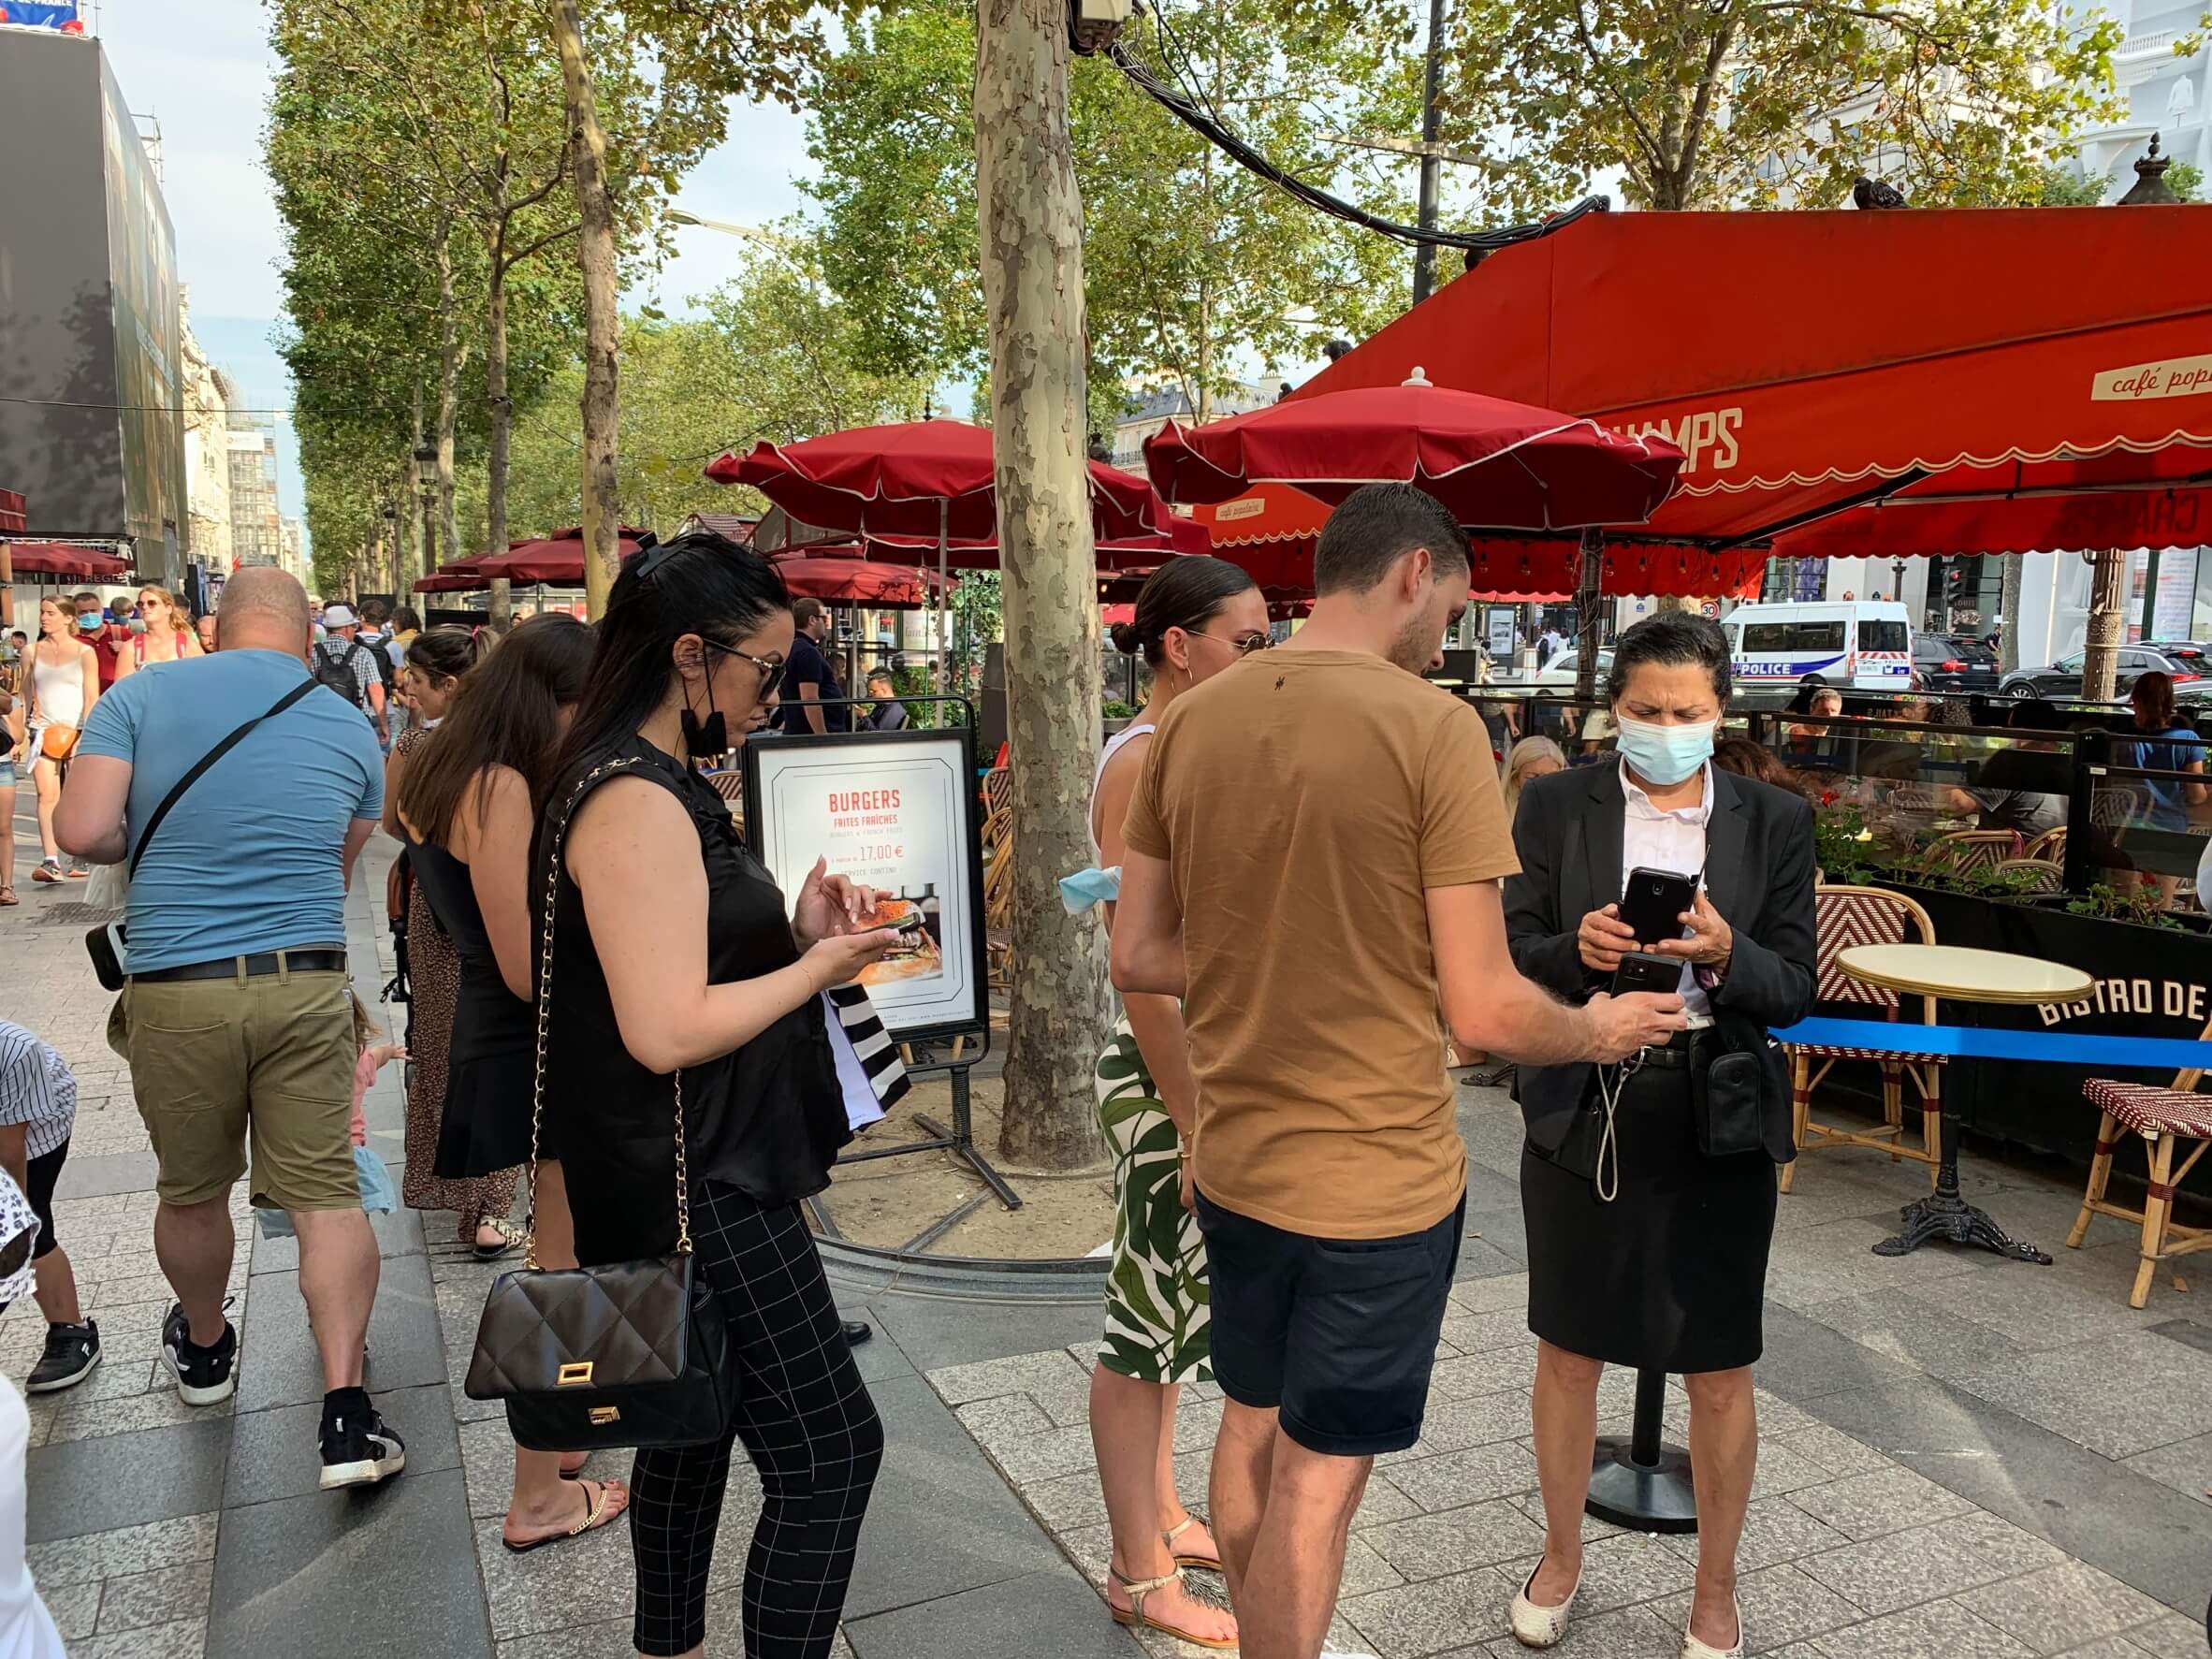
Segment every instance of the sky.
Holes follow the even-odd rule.
[[[93,0],[86,9],[134,113],[158,123],[162,138],[164,191],[177,237],[180,275],[188,291],[192,327],[211,357],[233,377],[252,408],[283,409],[290,403],[289,377],[272,342],[282,317],[283,236],[261,154],[268,93],[275,68],[262,0]],[[795,211],[803,199],[793,180],[808,166],[802,119],[779,108],[743,107],[732,110],[730,138],[687,180],[680,205],[702,218],[758,226]],[[746,243],[723,233],[691,226],[677,231],[677,252],[655,283],[660,303],[674,312],[736,273]],[[281,417],[278,429],[281,510],[299,517],[305,502],[295,441]],[[628,297],[632,304],[655,296],[640,291]]]

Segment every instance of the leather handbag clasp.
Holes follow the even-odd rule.
[[[592,1379],[594,1366],[592,1361],[585,1361],[564,1363],[559,1367],[556,1379],[557,1387],[564,1388],[589,1385]]]

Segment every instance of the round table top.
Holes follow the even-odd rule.
[[[1850,946],[1836,956],[1837,968],[1854,979],[1895,990],[1986,1003],[2043,1005],[2078,1000],[2089,997],[2095,982],[2082,970],[2025,956],[1962,947],[1914,944]]]

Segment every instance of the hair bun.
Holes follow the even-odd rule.
[[[1110,626],[1109,636],[1115,649],[1123,654],[1135,655],[1141,650],[1142,644],[1142,636],[1139,631],[1131,622],[1116,621]]]

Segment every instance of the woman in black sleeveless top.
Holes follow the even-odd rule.
[[[553,905],[543,1139],[570,1167],[578,1258],[588,1265],[670,1253],[677,1242],[674,1116],[680,1077],[692,1242],[699,1272],[725,1302],[744,1377],[734,1431],[761,1473],[764,1504],[746,1568],[743,1620],[748,1659],[824,1659],[836,1634],[862,1520],[882,1452],[882,1429],[851,1354],[799,1201],[827,1186],[830,1163],[850,1134],[822,1011],[821,994],[880,957],[897,936],[852,927],[875,896],[817,868],[792,906],[735,834],[723,801],[691,769],[764,724],[793,633],[788,593],[764,559],[708,532],[655,546],[629,561],[616,582],[533,855],[533,900]],[[701,1654],[711,1554],[733,1445],[641,1449],[633,1466],[637,1652],[651,1656]]]
[[[515,1168],[528,1159],[535,1026],[530,939],[529,851],[535,821],[532,796],[546,784],[591,656],[591,631],[566,614],[546,614],[517,627],[464,681],[441,725],[409,759],[396,808],[415,879],[459,959],[458,985],[446,1055],[446,1082],[433,1171],[439,1178],[463,1181]],[[561,1478],[580,1471],[582,1460],[517,1448],[514,1490],[502,1534],[508,1548],[521,1551],[577,1535],[618,1518],[629,1501],[623,1482]],[[558,1163],[543,1163],[533,1201],[538,1262],[546,1268],[575,1264],[568,1206]]]

